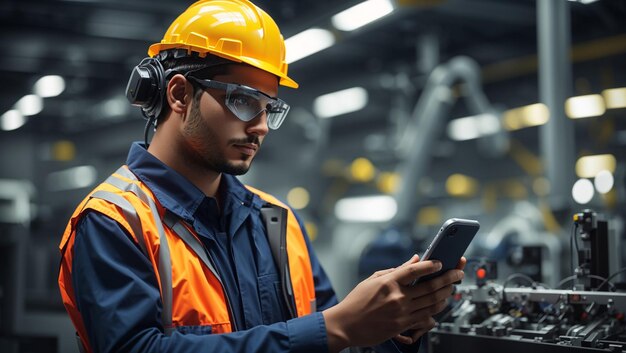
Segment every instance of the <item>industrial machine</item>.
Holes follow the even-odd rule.
[[[626,352],[626,292],[621,284],[615,280],[626,268],[620,269],[608,274],[608,225],[593,211],[585,210],[574,215],[571,240],[573,275],[562,280],[556,288],[552,288],[527,275],[519,273],[512,274],[501,284],[495,282],[498,273],[494,262],[482,261],[470,268],[476,279],[475,284],[458,287],[452,298],[450,308],[438,317],[438,326],[429,333],[428,348],[432,353],[457,351],[462,346],[465,353],[480,352],[506,352],[510,353],[525,352]],[[523,286],[512,286],[518,280],[526,282]],[[574,256],[578,265],[574,266]]]

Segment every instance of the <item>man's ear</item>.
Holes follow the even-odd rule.
[[[166,99],[169,106],[173,113],[174,112],[183,115],[185,114],[188,106],[191,103],[193,95],[193,88],[184,76],[180,74],[175,74],[169,81],[166,90]]]

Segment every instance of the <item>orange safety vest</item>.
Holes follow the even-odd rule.
[[[76,226],[84,213],[89,210],[97,211],[113,219],[126,229],[151,262],[158,281],[163,306],[162,321],[165,334],[170,335],[178,326],[211,326],[211,333],[227,333],[236,330],[232,321],[233,315],[218,272],[208,252],[191,227],[159,204],[150,189],[135,176],[127,167],[123,166],[97,187],[81,202],[68,223],[59,247],[62,255],[59,277],[59,285],[63,301],[82,343],[88,352],[92,352],[85,327],[78,309],[72,282],[72,265]],[[292,317],[300,317],[316,311],[314,282],[309,255],[302,230],[293,213],[288,207],[272,196],[255,189],[247,188],[267,202],[268,206],[261,209],[274,259],[278,266],[285,299]]]

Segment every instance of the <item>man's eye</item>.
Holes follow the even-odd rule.
[[[252,106],[255,104],[255,100],[252,98],[248,96],[242,95],[233,95],[231,96],[231,100],[235,105],[242,106]]]

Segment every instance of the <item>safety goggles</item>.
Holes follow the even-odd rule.
[[[205,89],[209,88],[222,90],[226,91],[225,104],[234,115],[239,119],[245,122],[250,121],[265,111],[267,116],[268,127],[275,130],[279,128],[288,113],[290,106],[279,98],[271,97],[262,92],[247,86],[231,83],[225,83],[208,79],[201,79],[190,76],[186,77],[192,81]]]

